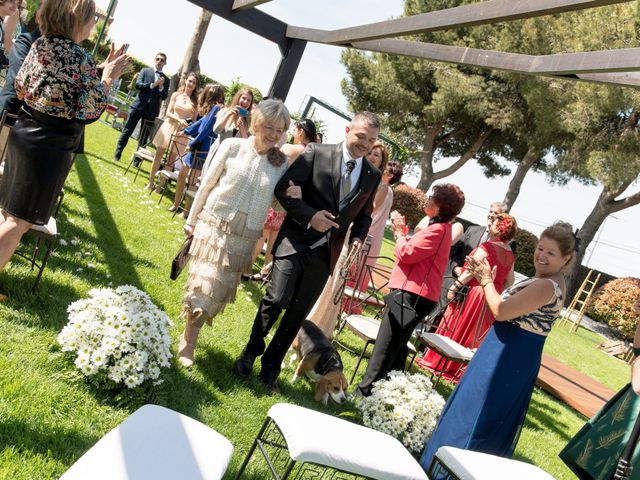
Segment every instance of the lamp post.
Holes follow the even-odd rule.
[[[118,0],[110,0],[110,2],[107,11],[106,17],[98,34],[94,47],[92,54],[95,58],[96,53],[97,54],[100,43],[107,25],[117,5]]]

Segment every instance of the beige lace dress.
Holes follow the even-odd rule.
[[[234,301],[241,274],[251,268],[252,252],[257,240],[262,234],[262,228],[268,209],[272,204],[275,185],[287,168],[286,162],[279,166],[272,165],[265,155],[258,154],[254,149],[253,136],[248,139],[231,138],[222,142],[201,182],[187,221],[187,225],[195,225],[193,241],[190,251],[192,257],[185,289],[184,303],[193,309],[202,308],[211,324],[211,318],[224,310],[226,304]]]

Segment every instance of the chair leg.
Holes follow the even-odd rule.
[[[263,436],[272,421],[271,417],[267,417],[264,422],[249,451],[240,467],[236,476],[236,480],[240,479],[257,447],[260,450],[272,474],[272,477],[276,480],[286,480],[292,471],[297,461],[290,459],[284,473],[281,478],[277,473],[274,465],[265,449],[264,450],[263,443],[264,439]]]
[[[439,362],[438,365],[438,371],[439,371],[438,375],[434,384],[434,389],[438,385],[442,377],[448,361],[443,357]]]
[[[36,241],[36,244],[34,248],[33,254],[31,258],[31,271],[33,271],[33,270],[36,265],[37,254],[39,253],[40,244],[41,240],[39,237]]]
[[[45,244],[46,248],[44,257],[39,267],[39,270],[33,285],[32,289],[32,293],[35,293],[39,285],[39,282],[42,276],[44,270],[47,264],[52,248],[53,248],[54,240],[45,240]]]
[[[134,183],[135,183],[140,172],[143,161],[141,158],[140,162],[136,168],[136,173],[134,177]]]
[[[262,436],[269,424],[271,420],[268,416],[263,424],[250,449],[241,465],[236,477],[236,480],[240,479],[241,476],[245,469],[257,446],[259,440]]]
[[[132,167],[134,160],[134,158],[133,155],[126,169],[125,170],[123,175],[126,175],[131,167]]]
[[[355,367],[351,378],[349,382],[350,385],[353,384],[353,381],[357,372],[359,368],[359,366],[366,353],[366,351],[368,347],[372,342],[369,340],[367,340],[363,349],[359,357]]]
[[[436,474],[440,471],[444,473],[448,474],[448,478],[452,480],[460,480],[460,477],[448,467],[448,466],[441,462],[439,458],[434,455],[431,463],[428,469],[427,476],[429,478],[435,478]]]

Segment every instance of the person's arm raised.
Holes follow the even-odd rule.
[[[496,267],[491,267],[485,258],[481,263],[471,257],[467,257],[468,267],[483,288],[486,302],[497,321],[504,321],[513,319],[530,313],[549,303],[555,293],[552,281],[548,279],[537,279],[514,294],[505,299],[498,293],[493,282],[496,272]]]
[[[451,300],[455,297],[455,294],[473,278],[473,275],[467,270],[463,268],[462,272],[451,286],[447,294],[447,298]],[[471,257],[480,262],[487,258],[487,252],[482,248],[477,248],[473,253],[472,251]]]

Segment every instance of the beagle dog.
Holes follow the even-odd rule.
[[[304,320],[297,336],[292,345],[296,357],[300,360],[291,382],[296,382],[304,373],[311,381],[316,382],[315,401],[322,401],[325,406],[330,396],[337,404],[345,402],[348,383],[343,372],[343,365],[340,357],[335,347],[316,324],[308,320]]]

